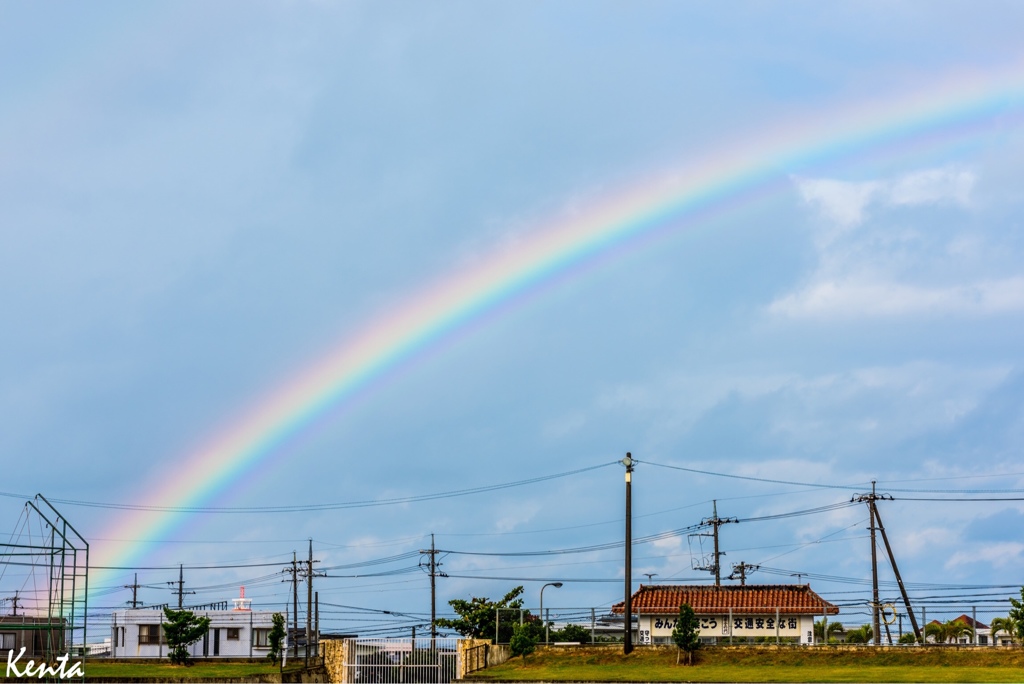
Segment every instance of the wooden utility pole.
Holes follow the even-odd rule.
[[[17,611],[19,602],[19,592],[15,590],[14,596],[8,598],[12,604],[12,611],[11,615],[16,617],[18,615]]]
[[[633,650],[632,635],[632,613],[631,548],[632,544],[631,523],[631,478],[635,462],[631,457],[631,453],[627,452],[626,457],[620,462],[626,467],[625,478],[625,554],[624,563],[625,585],[624,608],[624,654],[629,654]]]
[[[431,532],[431,553],[430,558],[431,568],[430,574],[431,596],[431,631],[432,647],[437,635],[436,630],[436,573],[437,567],[436,556],[435,535]]]
[[[312,539],[310,539],[307,566],[305,573],[307,582],[307,601],[306,624],[306,656],[307,666],[310,653],[310,648],[313,642],[313,579],[316,574],[313,568],[313,564],[320,561],[312,558]]]
[[[892,500],[891,495],[879,495],[876,491],[876,482],[872,480],[872,490],[870,494],[856,495],[850,500],[867,503],[869,510],[870,520],[873,591],[872,600],[872,622],[875,644],[879,645],[881,640],[880,629],[880,603],[878,585],[876,539],[876,530],[880,532],[896,579],[916,637],[920,643],[924,643],[922,633],[915,616],[893,552],[880,517],[876,502],[880,500]]]
[[[297,611],[298,599],[297,587],[298,579],[298,571],[297,554],[293,550],[292,573],[293,595],[293,634],[294,648],[293,655],[297,660],[298,654],[298,609]]]
[[[741,586],[745,586],[745,582],[748,572],[753,572],[759,569],[759,565],[748,564],[741,561],[740,563],[732,565],[733,571],[727,579],[734,580],[738,578],[740,580]]]
[[[910,603],[909,597],[900,573],[890,544],[876,504],[874,500],[871,500],[870,505],[874,511],[874,517],[880,533],[896,579],[916,638],[920,643],[924,643],[923,635],[917,621]],[[900,631],[902,635],[902,618],[901,618]]]
[[[177,589],[175,592],[177,595],[177,610],[183,610],[183,595],[188,594],[195,594],[194,590],[187,592],[183,590],[183,565],[179,565],[179,579],[177,582],[171,581],[166,583],[172,586],[177,585]]]
[[[870,535],[872,575],[872,603],[871,610],[872,618],[873,640],[876,647],[881,644],[880,616],[879,612],[880,602],[878,579],[875,510],[874,504],[875,496],[875,481],[872,481],[872,492],[869,499]]]
[[[437,569],[439,565],[436,559],[438,551],[435,546],[435,538],[433,533],[431,533],[431,545],[429,550],[423,549],[419,550],[420,554],[429,555],[428,568],[428,572],[430,579],[431,601],[431,639],[435,640],[437,636],[436,625],[436,577],[438,573]]]
[[[140,586],[137,580],[137,573],[135,573],[134,578],[134,583],[131,585],[125,585],[124,588],[132,589],[132,593],[133,597],[131,601],[128,602],[133,609],[139,607],[139,603],[137,599],[137,591]]]
[[[740,522],[737,518],[719,518],[717,511],[717,501],[713,499],[713,513],[712,517],[703,519],[700,524],[701,527],[712,527],[712,533],[700,533],[691,536],[706,537],[708,536],[713,537],[713,543],[714,547],[711,565],[703,565],[693,568],[697,570],[709,571],[715,575],[715,586],[720,586],[721,582],[721,567],[720,558],[726,553],[720,551],[719,538],[719,528],[724,524]]]

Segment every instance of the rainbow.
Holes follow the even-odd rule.
[[[755,193],[808,164],[901,143],[962,135],[1006,118],[1019,117],[1024,109],[1024,69],[1015,64],[1013,69],[982,75],[966,73],[945,80],[937,87],[898,99],[887,99],[813,116],[712,151],[677,172],[655,179],[648,179],[593,203],[582,211],[550,221],[516,244],[499,248],[475,265],[419,291],[398,308],[366,324],[362,330],[261,401],[209,443],[188,456],[172,475],[146,489],[145,505],[179,510],[146,510],[120,516],[102,536],[113,541],[95,552],[93,565],[125,567],[138,563],[147,546],[123,540],[144,539],[158,541],[193,515],[180,509],[205,505],[283,448],[288,442],[330,412],[336,411],[399,365],[409,361],[502,304],[554,277],[652,234],[672,221],[700,218],[700,213]]]

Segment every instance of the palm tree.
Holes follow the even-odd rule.
[[[999,632],[1005,632],[1009,637],[1012,644],[1015,640],[1015,635],[1017,631],[1017,626],[1014,620],[1009,617],[997,617],[991,620],[991,636],[994,645],[996,642],[996,637]]]
[[[848,631],[846,635],[846,643],[869,643],[873,636],[873,631],[871,625],[865,624],[860,627]]]
[[[948,640],[954,643],[959,643],[961,637],[973,637],[974,633],[974,629],[966,623],[960,620],[947,622],[947,630]]]
[[[841,622],[828,622],[826,617],[814,623],[814,632],[815,638],[818,643],[827,643],[832,639],[834,639],[837,633],[842,633],[844,628]]]
[[[939,644],[948,642],[949,635],[947,629],[947,623],[941,623],[936,621],[927,624],[925,627],[925,637],[932,637],[934,643]]]
[[[967,635],[973,635],[974,631],[971,627],[961,620],[951,620],[943,623],[934,622],[926,625],[925,632],[926,637],[933,636],[935,644],[950,643],[958,643],[960,637]]]

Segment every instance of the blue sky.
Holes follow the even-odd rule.
[[[293,376],[431,283],[479,262],[616,192],[772,130],[1021,63],[1017,3],[945,3],[357,3],[9,3],[0,7],[0,62],[13,66],[0,77],[0,282],[4,492],[71,500],[138,504],[176,464]],[[877,479],[882,490],[952,490],[903,496],[961,498],[960,489],[1024,490],[1020,448],[1024,434],[1024,230],[1020,222],[1024,130],[1019,102],[943,135],[917,135],[780,170],[767,191],[693,220],[669,221],[652,236],[551,279],[462,329],[324,419],[224,493],[220,506],[265,506],[396,498],[515,481],[603,464],[635,454],[635,534],[649,535],[698,523],[717,498],[721,515],[750,518],[842,502]],[[423,549],[433,532],[441,549],[488,552],[557,549],[615,542],[622,534],[622,468],[611,466],[543,483],[433,502],[309,513],[194,516],[169,539],[151,539],[147,565],[281,563],[310,538],[325,568]],[[1022,584],[1021,502],[896,501],[881,508],[905,577],[911,583],[974,586]],[[844,605],[866,600],[867,512],[858,508],[723,528],[724,562],[846,578],[811,586]],[[621,599],[621,550],[544,557],[447,556],[439,600],[501,594],[524,582],[530,604],[543,581],[566,580],[549,606],[600,607]],[[415,571],[389,577],[324,579],[321,601],[429,614],[428,579]],[[708,581],[690,568],[699,542],[681,535],[636,548],[634,578],[651,571],[659,581]],[[196,588],[247,581],[257,604],[283,604],[288,591],[262,567],[194,573]],[[98,548],[121,511],[66,505],[61,509]],[[139,571],[146,603],[168,601],[171,570]],[[15,530],[24,498],[0,498],[0,521]],[[810,487],[691,473],[653,464],[820,486]],[[98,613],[131,597],[114,590],[95,603]],[[0,581],[3,597],[28,581],[10,571]],[[369,630],[339,611],[328,628]],[[762,572],[750,581],[789,582],[796,578]],[[853,606],[844,621],[867,621]],[[211,587],[202,600],[228,598]]]

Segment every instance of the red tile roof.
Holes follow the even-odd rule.
[[[773,612],[777,609],[786,614],[834,615],[839,613],[839,608],[823,599],[810,589],[809,585],[773,585],[719,586],[666,585],[650,586],[641,585],[632,597],[632,609],[635,614],[676,614],[683,603],[689,604],[697,614],[723,614],[731,610],[744,613]],[[624,613],[624,601],[613,605],[613,613]]]
[[[960,621],[970,627],[978,629],[989,629],[989,626],[979,621],[976,621],[966,614],[960,616],[949,621],[954,622]],[[942,624],[942,622],[936,619],[931,621],[929,624]]]

